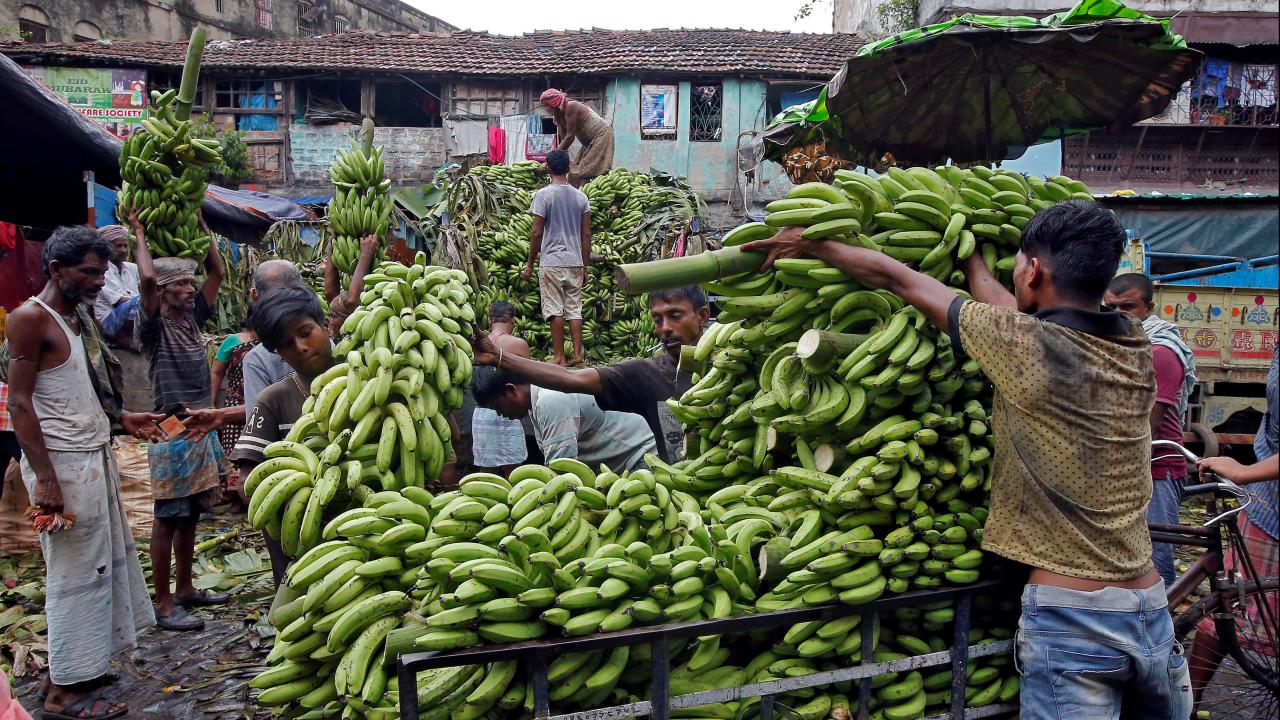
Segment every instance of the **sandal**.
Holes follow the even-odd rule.
[[[191,631],[204,629],[205,624],[204,620],[186,612],[181,606],[177,606],[167,615],[156,614],[157,625],[163,629],[177,631]]]
[[[99,687],[115,683],[119,680],[119,675],[114,672],[108,671],[101,676],[89,682],[95,687]],[[42,702],[46,699],[50,689],[51,683],[51,679],[46,671],[38,692],[38,698]]]
[[[211,593],[207,590],[201,590],[196,596],[189,598],[183,598],[175,595],[174,599],[177,604],[185,608],[190,607],[200,607],[222,605],[230,603],[230,595],[223,593],[219,594]]]
[[[109,703],[102,695],[84,695],[80,698],[59,710],[55,711],[44,709],[41,716],[47,720],[111,720],[124,717],[128,712],[128,706],[122,703]],[[100,702],[107,703],[108,709],[114,705],[116,709],[101,713],[93,713],[93,707]]]

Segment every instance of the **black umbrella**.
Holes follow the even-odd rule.
[[[941,24],[910,31],[865,47],[840,70],[827,87],[826,105],[831,116],[827,136],[845,148],[848,159],[870,165],[889,152],[901,164],[934,164],[949,159],[957,163],[988,162],[1020,156],[1028,145],[1093,129],[1117,129],[1161,113],[1195,70],[1201,56],[1167,31],[1167,22],[1137,17],[1083,22],[1095,16],[1079,9],[1044,20],[966,15]]]

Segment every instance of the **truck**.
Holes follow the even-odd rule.
[[[1277,289],[1277,254],[1249,258],[1152,250],[1147,242],[1131,231],[1129,244],[1119,272],[1145,272],[1155,283],[1154,308],[1158,316],[1178,326],[1179,332],[1194,354],[1198,381],[1191,398],[1185,440],[1202,446],[1204,456],[1216,455],[1232,447],[1251,446],[1260,418],[1266,409],[1265,386],[1267,373],[1280,336],[1280,293]]]

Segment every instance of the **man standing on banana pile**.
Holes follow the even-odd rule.
[[[114,679],[108,672],[111,657],[134,644],[137,632],[156,623],[120,494],[120,480],[110,437],[125,431],[147,441],[159,440],[158,415],[122,411],[119,365],[101,335],[89,311],[103,284],[112,251],[93,229],[82,227],[58,228],[43,247],[43,263],[47,281],[44,289],[10,316],[3,360],[9,385],[11,419],[22,450],[21,473],[33,505],[45,516],[59,515],[75,521],[70,527],[40,534],[41,549],[46,565],[46,614],[48,622],[49,672],[45,687],[44,716],[109,718],[125,716],[128,707],[103,700],[95,688]]]
[[[212,409],[209,359],[200,329],[211,317],[224,274],[216,243],[211,243],[205,262],[206,278],[201,286],[195,286],[195,261],[177,257],[151,258],[143,227],[135,214],[129,218],[137,240],[135,251],[139,272],[141,299],[134,332],[149,362],[156,411],[183,419],[187,430],[180,436],[148,446],[148,462],[154,500],[155,525],[151,542],[157,625],[168,630],[200,630],[205,622],[184,608],[228,604],[229,596],[196,589],[192,583],[195,530],[201,513],[211,507],[219,486],[222,452],[215,430],[226,422],[244,423],[244,406]],[[176,565],[176,589],[170,590],[170,557]]]
[[[771,239],[744,244],[743,249],[767,252],[766,268],[777,258],[808,256],[822,260],[868,286],[887,289],[919,309],[959,349],[977,361],[995,387],[993,423],[995,451],[991,501],[983,548],[1025,566],[1029,573],[1023,592],[1017,658],[1021,676],[1021,717],[1027,720],[1126,715],[1186,719],[1192,709],[1187,662],[1175,642],[1163,581],[1154,568],[1145,512],[1152,494],[1150,414],[1155,398],[1150,342],[1140,323],[1102,306],[1103,296],[1116,271],[1126,241],[1123,229],[1110,212],[1089,202],[1069,201],[1039,211],[1023,229],[1010,292],[998,283],[975,251],[964,266],[974,300],[965,300],[944,284],[881,253],[828,240],[805,240],[801,228],[787,228]]]
[[[608,173],[612,168],[614,152],[613,127],[586,104],[573,100],[563,91],[551,87],[540,95],[540,100],[551,112],[561,139],[557,149],[566,152],[576,139],[583,146],[578,158],[568,170],[569,180],[574,187],[580,187],[594,177]]]
[[[565,366],[564,341],[564,325],[567,318],[571,332],[575,366],[582,364],[584,356],[582,334],[582,290],[587,279],[591,245],[591,213],[588,199],[584,193],[568,183],[569,157],[564,150],[555,150],[548,154],[547,163],[553,183],[533,193],[531,211],[534,216],[528,261],[520,277],[527,281],[533,277],[535,260],[539,265],[538,280],[543,318],[550,322],[553,363]]]
[[[699,286],[690,286],[650,293],[648,302],[656,333],[665,351],[654,357],[631,359],[613,365],[575,370],[502,352],[489,335],[477,331],[473,341],[476,365],[491,365],[533,385],[566,393],[579,393],[593,396],[602,410],[637,414],[644,418],[655,438],[660,456],[667,462],[675,462],[684,456],[684,436],[682,427],[667,406],[666,400],[680,397],[692,384],[691,372],[679,369],[680,350],[683,345],[696,345],[709,319],[706,294]]]

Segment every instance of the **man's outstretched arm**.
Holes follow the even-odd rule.
[[[775,259],[807,256],[820,259],[867,286],[888,290],[900,296],[923,313],[930,322],[943,332],[949,332],[948,311],[952,303],[958,296],[955,291],[936,279],[911,269],[902,263],[882,253],[829,240],[806,240],[801,235],[803,228],[786,228],[772,238],[745,244],[742,249],[749,251],[762,251],[768,254],[764,268],[769,269]]]
[[[500,353],[487,332],[476,329],[474,333],[473,347],[476,364],[495,366],[530,384],[563,392],[596,395],[604,391],[599,373],[593,368],[574,370],[553,364],[538,361],[507,351]]]

